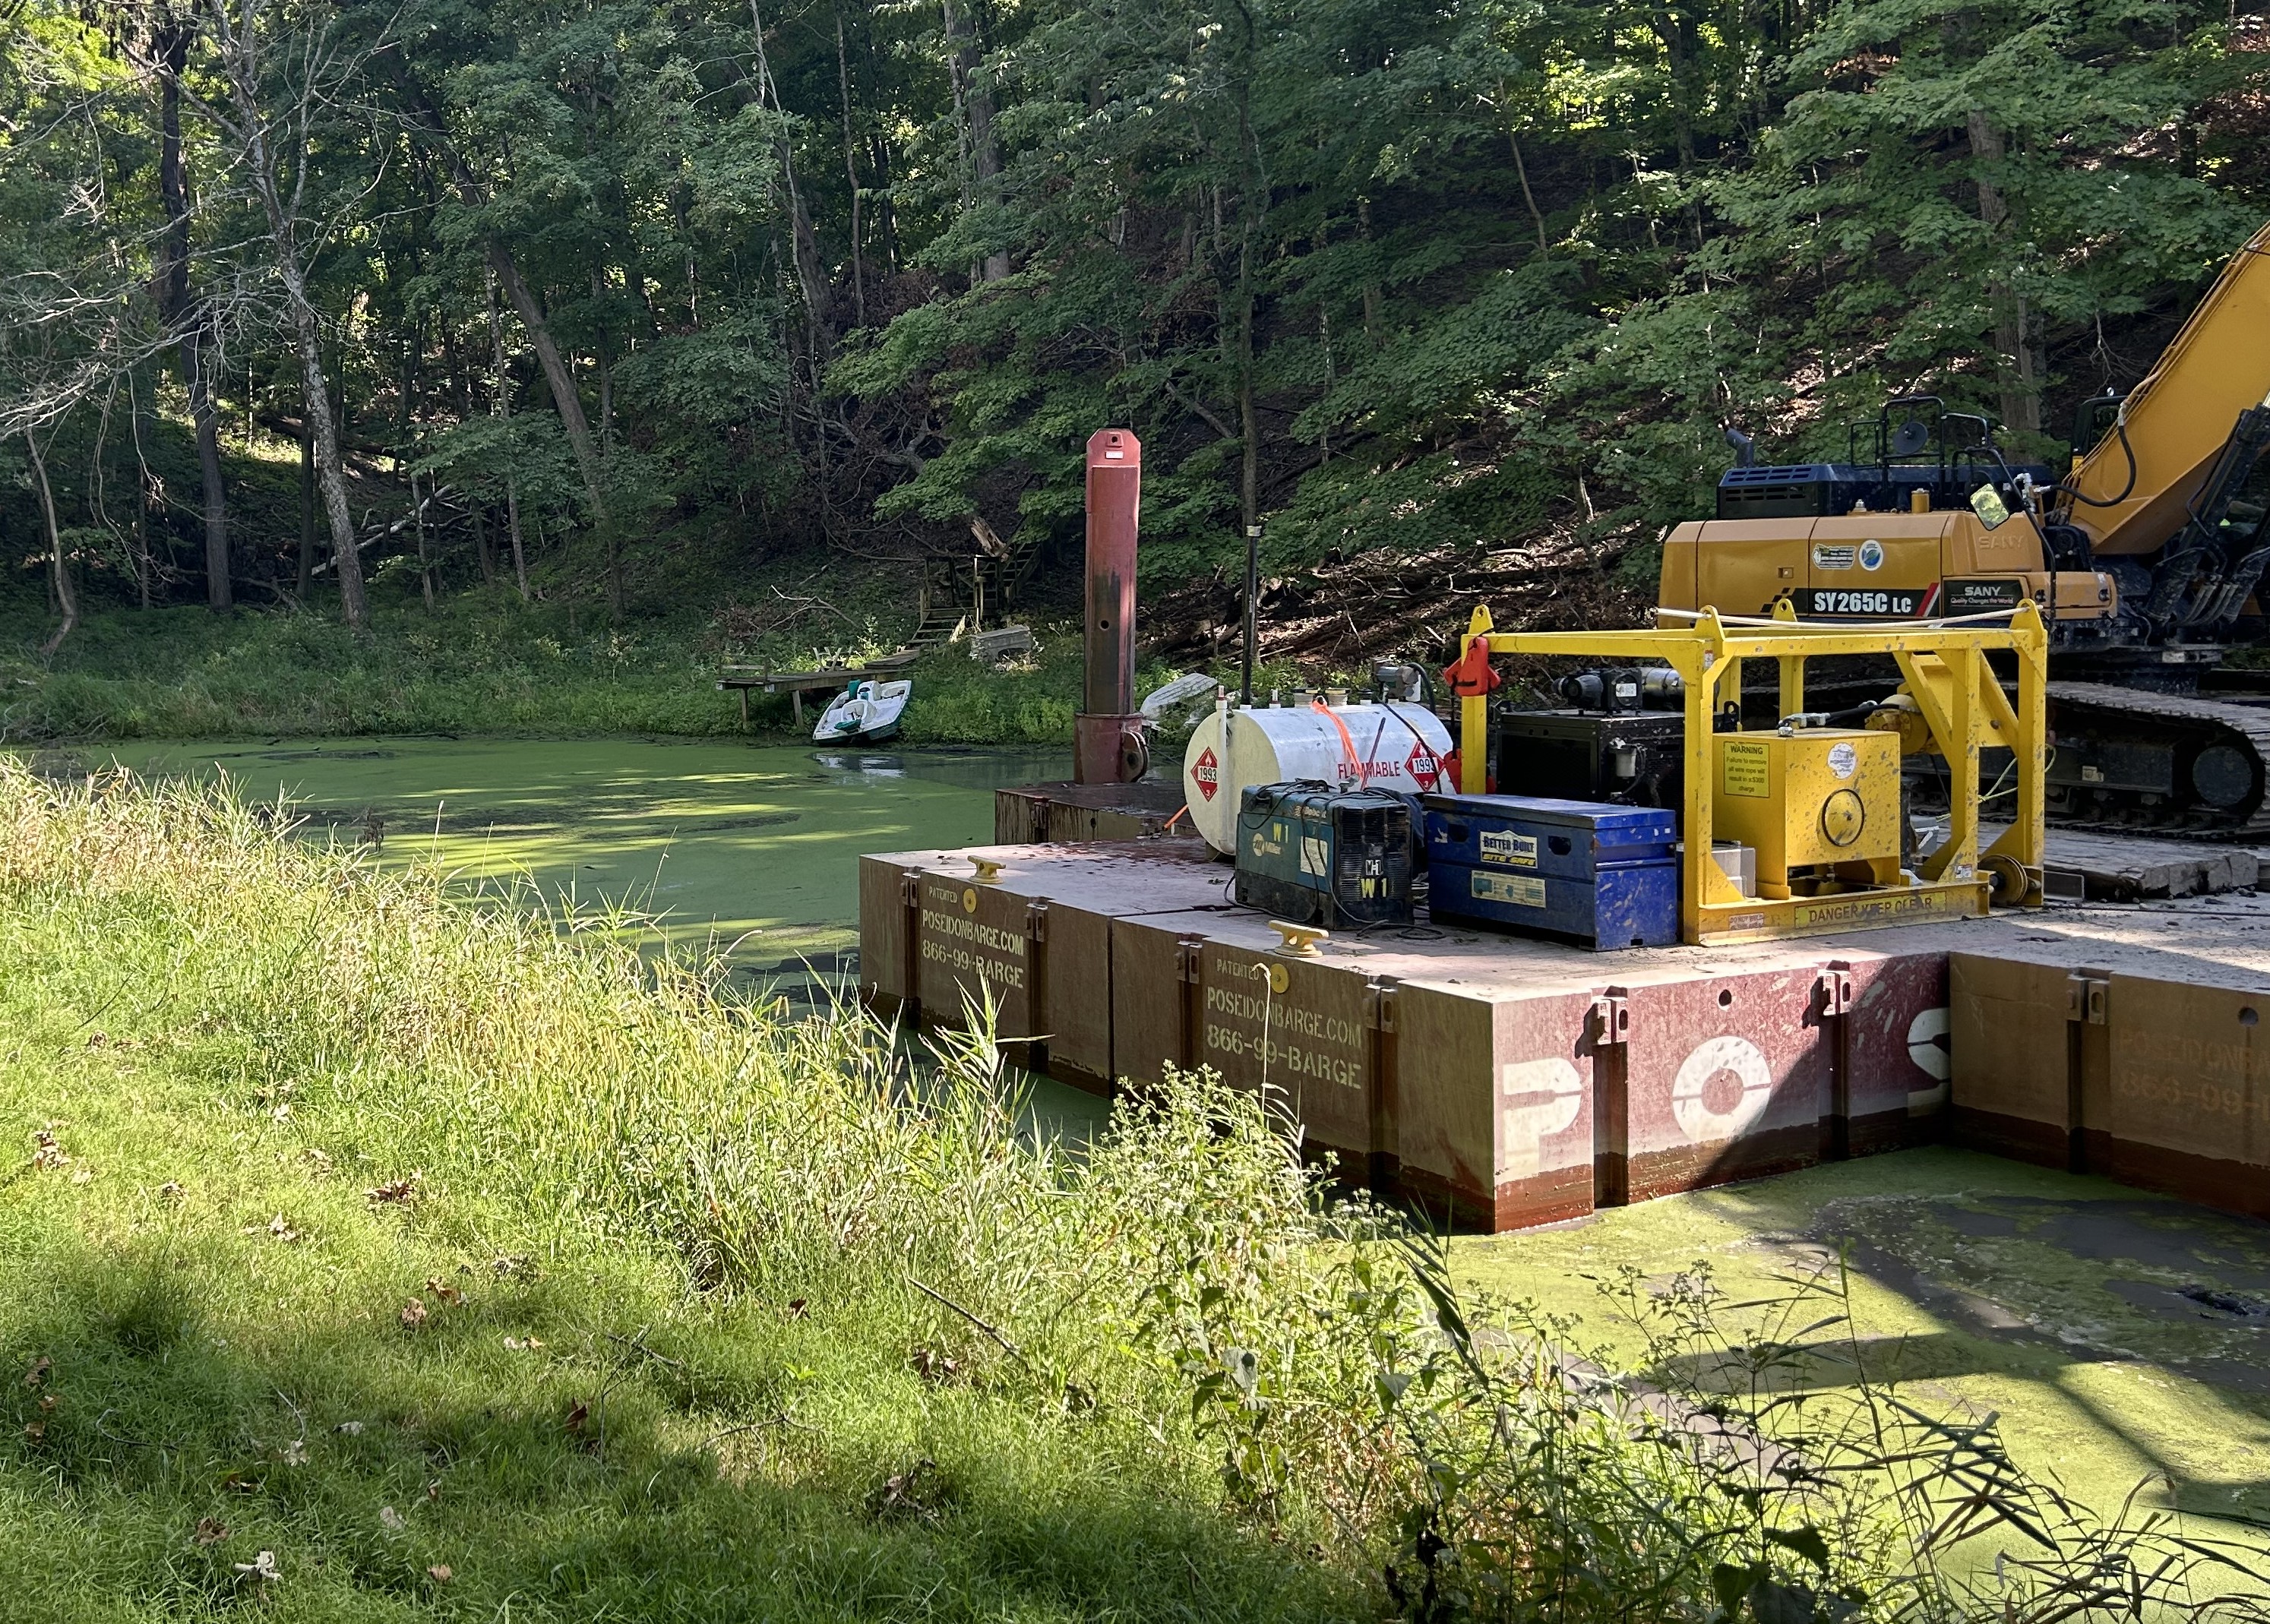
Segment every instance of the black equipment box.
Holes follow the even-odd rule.
[[[1679,810],[1683,805],[1684,717],[1680,712],[1635,710],[1619,713],[1558,709],[1538,711],[1501,711],[1495,717],[1495,790],[1501,794]]]
[[[1319,782],[1247,786],[1241,795],[1235,857],[1235,900],[1290,923],[1354,927],[1411,923],[1413,878],[1417,849],[1413,801],[1401,795],[1383,790],[1336,790]]]

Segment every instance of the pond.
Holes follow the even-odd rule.
[[[586,908],[623,906],[657,922],[642,933],[650,941],[727,950],[742,974],[775,981],[797,1002],[852,980],[857,950],[857,858],[860,853],[990,842],[996,787],[1069,775],[1062,753],[873,748],[864,751],[646,738],[545,740],[367,738],[260,742],[175,741],[77,746],[70,753],[89,768],[112,761],[146,775],[228,775],[254,799],[296,802],[308,837],[375,846],[382,861],[432,861],[469,881],[531,882],[543,897]]]

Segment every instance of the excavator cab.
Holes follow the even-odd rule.
[[[1843,462],[1758,466],[1747,437],[1730,429],[1728,438],[1741,456],[1721,478],[1717,493],[1717,518],[1723,520],[1928,512],[1964,508],[1981,484],[1992,484],[2012,508],[2020,502],[2015,477],[2023,472],[2043,486],[2053,482],[2052,471],[2040,465],[2011,466],[1994,446],[1991,421],[1977,414],[1952,410],[1936,395],[1909,395],[1888,400],[1873,418],[1846,424],[1847,456]]]

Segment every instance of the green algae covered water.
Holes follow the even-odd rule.
[[[294,802],[308,837],[375,846],[382,860],[434,862],[470,881],[530,886],[545,901],[590,908],[624,908],[655,922],[644,934],[675,945],[723,949],[749,973],[798,983],[807,965],[825,980],[856,961],[857,856],[863,852],[986,843],[992,838],[994,788],[1068,774],[1065,758],[1046,753],[753,746],[735,742],[618,738],[555,741],[376,738],[263,743],[192,741],[77,747],[70,754],[89,768],[113,762],[145,775],[228,775],[254,800]]]

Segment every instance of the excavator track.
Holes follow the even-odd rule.
[[[2058,741],[2049,772],[2048,822],[2059,826],[2137,833],[2154,831],[2227,839],[2270,835],[2270,708],[2088,682],[2063,681],[2048,684],[2052,732]]]

